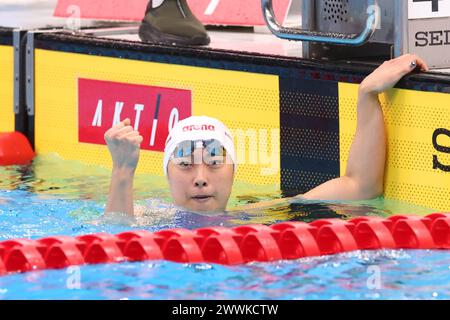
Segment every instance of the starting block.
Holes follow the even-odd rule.
[[[260,0],[248,0],[244,1],[236,0],[187,0],[191,10],[202,23],[210,25],[245,26],[265,26]],[[54,16],[60,17],[121,21],[141,21],[144,15],[148,0],[113,0],[109,1],[95,0],[59,0],[55,9]],[[290,7],[292,0],[277,0],[274,4],[274,10],[279,21],[284,21]]]

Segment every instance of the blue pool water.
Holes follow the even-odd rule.
[[[230,267],[206,264],[180,264],[163,261],[84,266],[59,270],[46,270],[0,277],[0,299],[450,299],[450,252],[435,250],[384,250],[355,252],[338,255],[272,263],[257,263]],[[362,215],[386,216],[402,213],[429,214],[435,210],[380,198],[370,201],[346,203],[288,202],[269,208],[211,216],[204,216],[178,210],[170,205],[170,198],[165,180],[157,177],[138,175],[135,184],[137,202],[147,207],[146,216],[133,221],[122,217],[102,218],[109,182],[109,170],[72,161],[63,160],[54,155],[39,156],[31,166],[16,166],[0,168],[0,240],[15,238],[28,238],[35,239],[51,235],[77,235],[100,232],[117,233],[132,229],[159,230],[167,228],[180,227],[192,229],[212,225],[232,226],[253,223],[271,224],[282,221],[310,221],[320,218],[349,218]],[[237,183],[232,195],[231,206],[278,198],[282,195],[272,186],[251,186]]]

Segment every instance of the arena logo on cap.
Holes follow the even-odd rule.
[[[209,125],[205,124],[203,125],[191,125],[183,127],[183,132],[192,131],[215,131],[215,126],[213,125]]]
[[[79,78],[78,83],[78,106],[79,142],[105,145],[104,136],[105,132],[114,125],[128,117],[131,121],[131,125],[142,135],[144,139],[141,145],[141,149],[164,152],[165,142],[170,130],[181,120],[190,117],[192,112],[192,95],[190,90],[123,83]]]

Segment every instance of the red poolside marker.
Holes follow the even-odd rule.
[[[0,133],[0,166],[13,165],[24,165],[30,163],[35,156],[35,155],[28,140],[22,133],[18,132],[12,132],[8,133]]]

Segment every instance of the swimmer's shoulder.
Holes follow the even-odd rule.
[[[141,200],[134,203],[134,217],[142,217],[152,215],[150,216],[159,215],[163,215],[172,214],[176,209],[173,203],[166,202],[160,199],[148,198],[150,199]]]
[[[138,205],[134,205],[134,216],[137,217],[143,217],[145,215],[146,211],[146,206],[141,204],[136,204]]]

